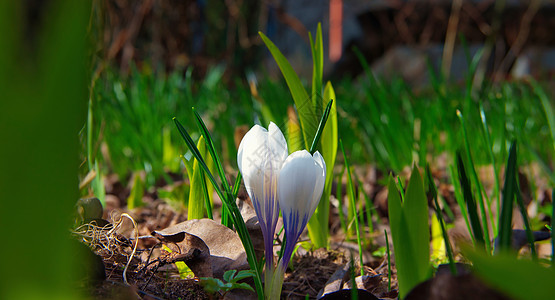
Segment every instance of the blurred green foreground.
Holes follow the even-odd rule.
[[[32,3],[28,1],[0,1],[0,221],[2,236],[0,279],[0,299],[74,299],[80,296],[71,288],[77,279],[72,276],[79,267],[77,257],[70,245],[69,225],[74,203],[78,196],[78,184],[76,175],[79,165],[78,148],[78,132],[84,124],[87,98],[86,32],[90,6],[88,1],[61,0]]]

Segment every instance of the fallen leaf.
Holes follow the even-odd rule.
[[[168,228],[155,232],[165,236],[170,236],[180,232],[186,232],[199,238],[205,243],[209,250],[210,256],[210,261],[214,278],[222,278],[225,271],[230,270],[244,270],[250,268],[247,261],[245,251],[238,235],[233,231],[227,227],[216,222],[210,219],[195,219],[179,223]]]

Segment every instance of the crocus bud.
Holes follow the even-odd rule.
[[[318,151],[312,155],[305,150],[295,152],[288,156],[283,165],[279,175],[278,184],[278,191],[279,203],[282,213],[286,236],[286,243],[282,262],[283,266],[287,266],[295,245],[297,241],[315,210],[318,204],[323,191],[326,175],[326,170],[325,161]]]

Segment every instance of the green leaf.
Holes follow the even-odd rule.
[[[467,207],[467,211],[472,229],[472,233],[475,241],[481,245],[484,245],[484,240],[483,233],[476,203],[473,197],[471,188],[469,180],[466,174],[465,169],[460,152],[457,152],[457,168],[459,172],[459,175],[463,192],[464,199]]]
[[[552,139],[553,150],[555,150],[555,116],[552,105],[548,97],[545,92],[541,87],[535,80],[531,80],[530,82],[532,86],[534,91],[540,100],[547,120],[550,132]]]
[[[347,172],[348,188],[348,193],[350,201],[350,207],[352,214],[355,226],[355,230],[357,238],[357,242],[359,250],[359,256],[360,264],[363,265],[363,252],[361,240],[361,236],[358,219],[356,211],[356,202],[354,185],[348,160],[343,145],[342,141],[339,142],[342,151],[345,163],[345,167]],[[361,276],[363,276],[365,271],[361,267]]]
[[[251,290],[249,291],[255,292],[255,291],[248,283],[244,282],[242,283],[233,283],[231,287],[231,289],[242,289]]]
[[[516,156],[517,154],[516,143],[514,140],[509,151],[509,156],[506,169],[504,186],[502,196],[502,208],[499,223],[499,230],[498,235],[499,243],[497,251],[500,250],[509,250],[511,247],[512,225],[512,216],[515,196],[517,168],[516,163]]]
[[[438,222],[441,227],[441,231],[447,254],[449,261],[450,270],[453,275],[457,275],[457,270],[455,264],[454,256],[450,241],[441,210],[439,204],[436,187],[433,180],[430,169],[428,163],[426,166],[426,177],[428,185],[428,195],[431,195],[434,201],[434,206]],[[435,250],[439,247],[434,247]]]
[[[229,282],[233,279],[233,277],[237,271],[238,270],[229,270],[225,272],[223,276],[224,281]]]
[[[197,160],[193,158],[192,177],[190,177],[190,189],[188,205],[188,220],[196,219],[200,219],[204,217],[204,212],[205,196],[203,182],[205,185],[204,178],[204,174]],[[198,139],[197,147],[201,156],[206,158],[206,144],[203,136],[200,136],[199,141]]]
[[[235,277],[233,277],[230,281],[234,283],[241,280],[255,276],[254,272],[251,270],[242,270],[238,272]]]
[[[521,259],[517,259],[513,253],[502,252],[492,256],[475,250],[467,249],[464,253],[473,263],[473,268],[476,274],[490,284],[501,291],[516,299],[552,299],[555,292],[555,268],[547,268],[533,261]]]
[[[98,198],[103,205],[104,207],[106,203],[105,199],[106,197],[106,193],[104,184],[102,179],[102,175],[97,160],[95,160],[94,167],[94,168],[96,175],[91,184],[94,196]]]
[[[298,113],[303,135],[305,146],[310,145],[314,138],[317,128],[319,119],[313,107],[308,94],[302,84],[298,76],[295,72],[290,64],[273,42],[272,42],[261,32],[258,33],[274,58],[280,69],[284,77],[292,95]]]
[[[212,294],[216,293],[220,291],[225,291],[225,285],[220,279],[208,277],[201,277],[200,283],[203,287],[206,292]]]
[[[303,139],[302,132],[297,115],[294,108],[290,106],[287,111],[288,118],[287,119],[287,137],[288,149],[290,153],[303,149],[303,143],[304,145]]]
[[[318,107],[320,95],[322,91],[323,66],[324,60],[322,34],[321,23],[318,23],[316,34],[316,38],[313,42],[312,36],[309,31],[309,38],[311,49],[313,61],[312,91],[312,103],[314,107]]]
[[[316,149],[319,144],[321,138],[331,110],[332,105],[334,101],[330,99],[326,106],[323,114],[321,118],[314,138],[311,145],[309,152],[312,154],[318,150]]]
[[[430,277],[431,271],[429,262],[430,252],[430,237],[428,219],[427,199],[424,192],[423,183],[417,167],[413,167],[413,169],[405,195],[403,203],[401,197],[391,174],[388,185],[388,207],[391,230],[394,248],[399,285],[400,297],[406,296],[408,292],[418,284]]]
[[[175,264],[181,279],[194,278],[195,276],[193,271],[182,261],[176,261]]]
[[[413,240],[414,254],[413,258],[416,265],[414,272],[418,274],[420,280],[428,278],[430,275],[429,257],[430,249],[429,245],[430,237],[428,218],[428,210],[427,199],[424,191],[422,178],[418,169],[415,165],[414,167],[406,191],[403,206],[408,225],[411,230],[411,239]]]
[[[141,178],[140,173],[141,172],[135,172],[134,174],[133,185],[131,189],[129,197],[127,199],[127,206],[129,210],[143,205],[142,196],[143,198],[144,192],[144,184]]]
[[[485,206],[484,202],[487,203],[490,221],[493,225],[494,222],[490,202],[487,198],[487,194],[484,193],[486,197],[486,201],[484,201],[484,197],[482,195],[483,190],[482,185],[477,175],[470,149],[470,145],[468,137],[464,118],[461,112],[457,109],[456,113],[459,120],[461,124],[465,146],[467,161],[469,165],[468,166],[473,184],[476,188],[477,194],[477,200],[476,200],[482,215],[482,218],[475,218],[474,220],[480,222],[480,235],[483,236],[482,241],[484,242],[484,246],[487,251],[491,251],[491,243],[489,233],[489,228]],[[473,218],[472,212],[469,211],[470,217]],[[472,197],[473,205],[477,205]],[[478,228],[473,227],[473,230]],[[465,199],[471,199],[465,197]],[[472,191],[469,189],[470,193]],[[467,201],[467,205],[469,204]],[[470,189],[470,183],[469,186]]]

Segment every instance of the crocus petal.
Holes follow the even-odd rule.
[[[244,179],[246,189],[252,200],[257,193],[259,198],[263,198],[264,161],[266,149],[265,145],[267,138],[267,130],[258,125],[254,125],[243,138],[238,149],[238,166]]]
[[[281,168],[283,163],[288,156],[288,152],[287,143],[283,134],[279,128],[274,122],[270,122],[268,129],[268,144],[271,156],[272,162],[275,166],[278,171],[278,173]]]
[[[311,204],[310,211],[312,212],[311,215],[315,211],[320,199],[323,192],[324,184],[325,184],[326,172],[326,167],[325,162],[321,154],[317,151],[316,151],[313,156],[314,160],[319,166],[320,167],[323,174],[322,176],[317,176],[316,184],[314,188],[315,191],[322,191],[319,193],[314,192],[313,197]]]
[[[293,153],[286,159],[279,174],[278,187],[279,204],[282,212],[287,238],[286,246],[284,252],[284,264],[288,263],[289,258],[296,242],[316,208],[322,194],[325,180],[326,172],[325,163],[321,155],[317,152],[312,156],[307,150],[301,150]]]

